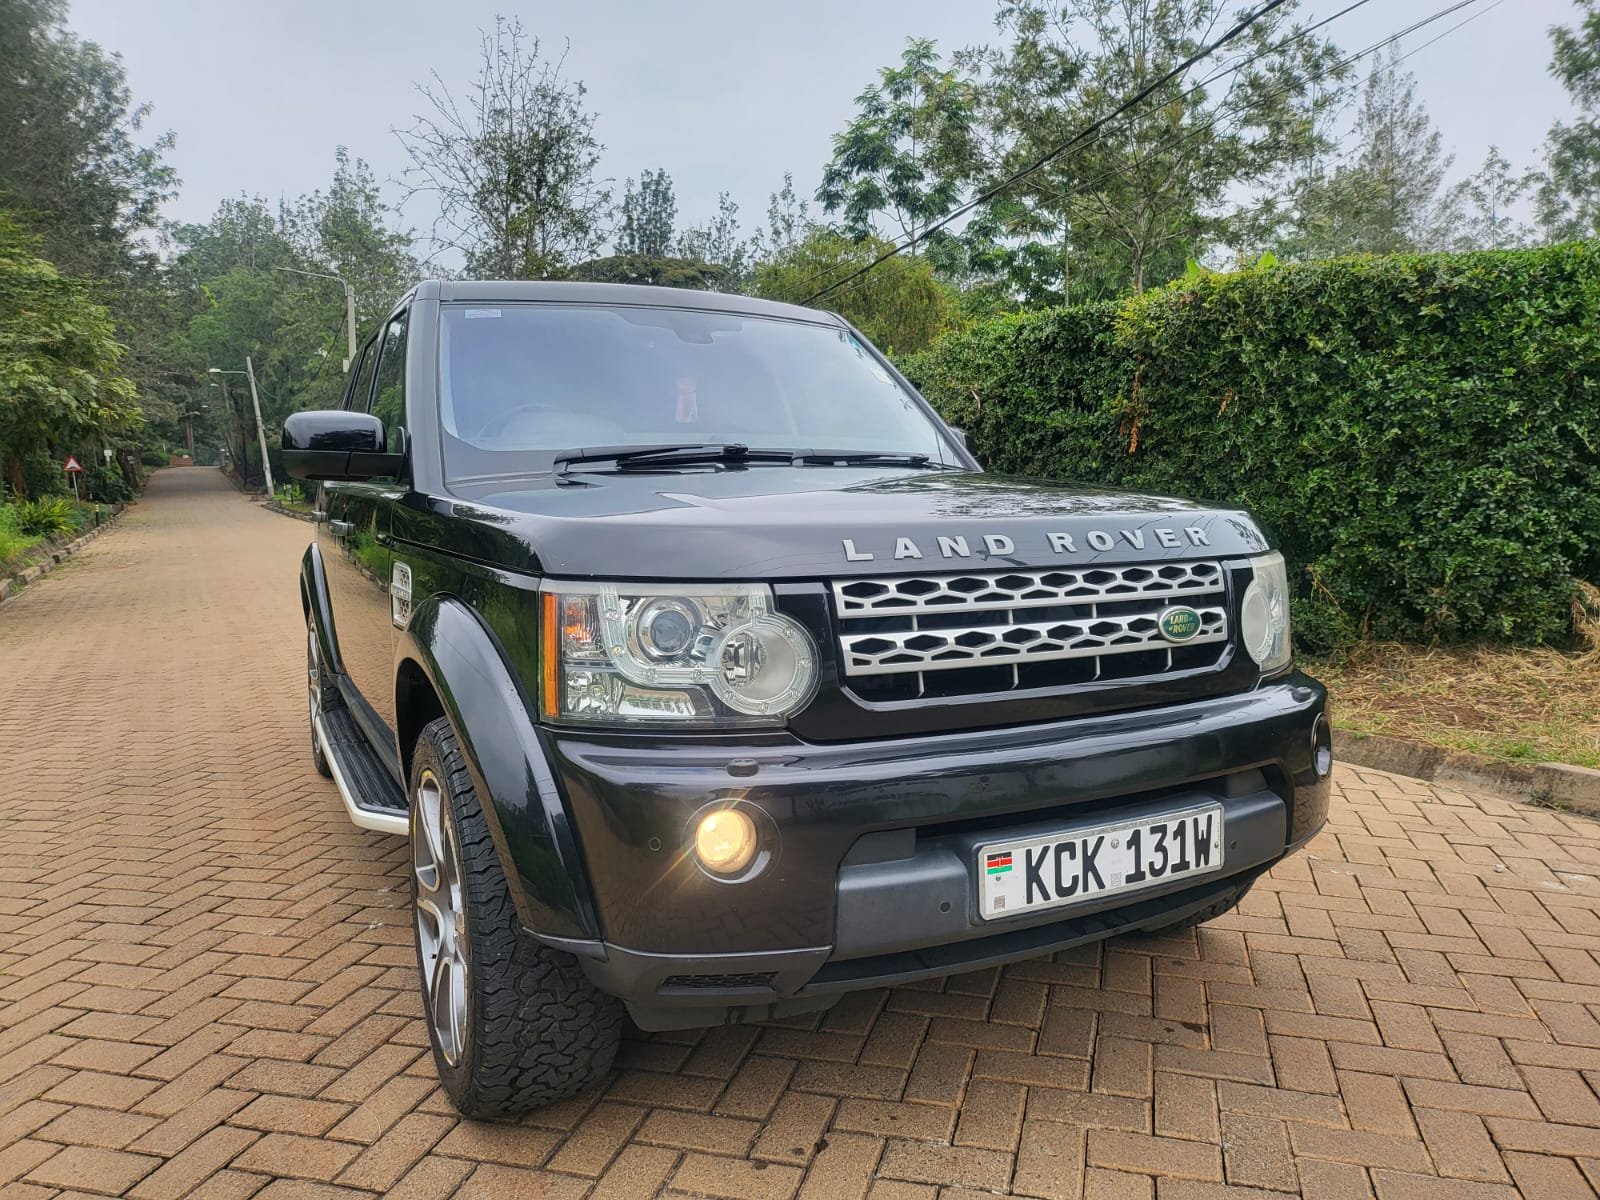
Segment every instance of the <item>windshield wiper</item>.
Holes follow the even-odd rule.
[[[572,464],[597,463],[613,463],[617,469],[624,470],[637,466],[656,466],[707,463],[792,462],[795,454],[789,451],[753,449],[740,443],[715,444],[696,444],[581,448],[556,453],[552,464],[555,471],[564,473]]]
[[[915,468],[939,470],[961,469],[951,464],[935,461],[930,455],[922,453],[896,452],[806,450],[795,452],[795,464],[816,465],[868,465],[907,466]]]
[[[592,447],[561,451],[553,457],[552,468],[559,474],[566,474],[575,464],[609,464],[611,469],[622,471],[667,466],[712,463],[736,464],[753,463],[782,463],[791,465],[904,466],[917,469],[960,470],[957,466],[936,461],[925,453],[798,449],[793,450],[753,448],[741,443],[698,444]]]

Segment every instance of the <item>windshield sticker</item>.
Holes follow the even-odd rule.
[[[502,309],[468,309],[464,311],[464,319],[470,320],[477,319],[499,319],[502,315]]]

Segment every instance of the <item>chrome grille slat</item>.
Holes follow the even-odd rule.
[[[1132,567],[1016,572],[993,575],[920,576],[835,581],[832,586],[841,618],[959,612],[998,611],[1072,604],[1110,603],[1138,600],[1174,600],[1223,590],[1222,566],[1214,561]]]
[[[915,695],[923,695],[931,684],[929,673],[991,667],[1008,668],[1011,689],[1023,686],[1020,672],[1030,664],[1092,659],[1092,679],[1119,675],[1101,661],[1128,654],[1164,652],[1150,674],[1175,669],[1174,645],[1161,634],[1160,615],[1177,602],[1194,609],[1201,618],[1200,632],[1180,647],[1220,646],[1228,641],[1227,582],[1219,562],[1193,562],[1058,570],[849,579],[833,582],[843,674],[848,677],[903,676],[916,682]],[[1003,682],[982,690],[1008,690]]]
[[[1161,634],[1156,613],[1029,623],[963,630],[876,632],[842,636],[846,674],[871,675],[984,666],[1000,666],[1036,661],[1109,656],[1171,647]],[[1226,640],[1226,612],[1220,607],[1196,609],[1202,620],[1201,632],[1183,645],[1202,645]]]

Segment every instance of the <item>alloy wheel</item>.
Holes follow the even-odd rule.
[[[416,883],[415,911],[427,1016],[442,1056],[453,1067],[459,1062],[467,1037],[466,916],[460,860],[442,786],[430,770],[421,771],[413,806],[412,829],[413,866]]]

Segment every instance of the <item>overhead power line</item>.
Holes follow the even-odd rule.
[[[1378,52],[1415,33],[1483,0],[1457,0],[1443,8],[1341,60],[1334,69],[1342,69]],[[1222,117],[1247,113],[1272,102],[1291,91],[1292,87],[1283,87],[1240,107],[1223,109],[1208,119],[1201,127],[1151,148],[1153,153],[1177,149],[1203,135]],[[913,244],[914,240],[887,253],[873,263],[814,294],[804,304],[839,290],[854,291],[865,284],[867,272]],[[1398,58],[1396,62],[1403,62],[1504,4],[1506,0],[1494,0],[1488,5]],[[1082,192],[1090,192],[1116,175],[1114,171],[1104,174],[1075,189]],[[1245,63],[1207,78],[1209,82],[1249,65]],[[1347,9],[1320,24],[1325,25],[1351,9]],[[899,267],[901,271],[909,270],[914,264],[906,263]],[[1302,31],[1301,37],[1313,30]]]
[[[1239,63],[1215,72],[1200,81],[1181,96],[1180,101],[1188,99],[1219,79],[1239,73],[1272,54],[1280,53],[1354,11],[1363,7],[1373,0],[1355,0],[1328,17],[1307,27],[1295,31],[1293,35],[1274,46],[1262,50]],[[795,287],[788,289],[784,298],[788,299],[798,294],[804,294],[815,283],[829,275],[829,269],[825,268],[810,275]],[[905,244],[890,251],[886,257],[891,257],[902,252],[937,230],[941,224],[914,235]],[[846,280],[841,280],[800,303],[806,303],[830,292]],[[1065,148],[1078,140],[1079,135],[1052,154],[1058,154]],[[982,203],[983,197],[977,197],[970,204]],[[1150,90],[1158,89],[1164,81],[1158,81]],[[1047,156],[1039,165],[1048,162],[1051,156]],[[1113,113],[1106,120],[1113,120],[1117,114]],[[1002,182],[1001,188],[1010,185]]]
[[[1226,32],[1124,102],[1110,113],[1094,121],[1066,141],[1026,166],[962,204],[911,238],[903,245],[895,245],[877,258],[836,282],[804,299],[801,304],[809,304],[916,244],[1017,183],[1041,170],[1063,154],[1096,135],[1119,116],[1135,107],[1164,86],[1242,35],[1261,20],[1292,0],[1270,0],[1261,7],[1242,18]]]

